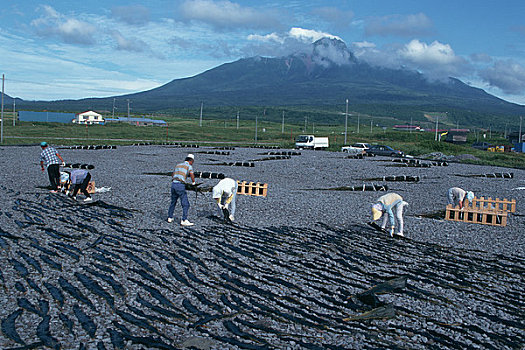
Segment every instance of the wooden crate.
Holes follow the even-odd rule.
[[[241,181],[243,182],[237,181],[238,185],[238,187],[237,194],[266,197],[267,195],[268,184],[262,184],[258,182],[257,183],[251,182]]]
[[[503,211],[492,209],[487,209],[485,208],[481,209],[473,207],[466,206],[462,209],[459,208],[459,206],[454,207],[449,204],[446,208],[445,220],[461,222],[474,223],[495,226],[506,226],[507,220],[508,211]]]
[[[493,209],[498,211],[502,211],[514,213],[516,210],[516,199],[509,200],[505,199],[501,200],[499,198],[493,199],[490,197],[486,199],[483,197],[477,198],[475,197],[472,202],[467,205],[472,208],[481,209],[485,208],[488,209]]]

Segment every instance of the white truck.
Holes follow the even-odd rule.
[[[319,137],[312,135],[299,135],[296,140],[295,147],[297,149],[325,149],[329,147],[329,141],[328,137]]]

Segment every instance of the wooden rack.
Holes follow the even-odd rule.
[[[237,194],[266,197],[267,196],[268,184],[266,183],[262,184],[258,182],[257,183],[251,182],[241,181],[243,182],[237,181],[238,185],[238,187]]]
[[[484,197],[476,198],[472,199],[472,203],[466,202],[465,206],[461,209],[457,206],[447,205],[445,217],[446,220],[473,223],[496,226],[506,226],[508,214],[516,211],[516,199],[510,200],[505,199],[501,200],[498,198],[494,199],[490,198],[485,199]]]
[[[499,198],[493,199],[490,197],[486,199],[483,197],[478,198],[474,197],[470,207],[482,209],[480,208],[494,209],[498,211],[504,211],[514,213],[516,210],[516,199],[510,200],[505,199],[501,200]]]

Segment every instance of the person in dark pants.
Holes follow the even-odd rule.
[[[65,165],[64,161],[60,154],[56,150],[55,148],[51,147],[45,142],[41,142],[40,146],[42,150],[40,158],[40,162],[42,173],[44,170],[44,164],[47,166],[48,174],[51,187],[51,192],[54,193],[58,192],[60,183],[60,164]]]
[[[180,224],[183,226],[190,226],[195,225],[187,219],[190,204],[188,200],[185,185],[188,175],[190,176],[193,185],[195,185],[195,178],[192,166],[194,162],[194,158],[193,154],[188,154],[184,162],[177,165],[172,175],[171,194],[171,201],[168,213],[168,217],[167,221],[170,223],[174,221],[173,215],[175,206],[178,199],[180,198],[183,211],[182,214],[182,218]]]
[[[70,180],[71,178],[70,190],[72,187],[72,193],[70,196],[71,198],[76,199],[76,196],[79,190],[87,197],[83,200],[86,202],[92,201],[91,196],[87,190],[87,188],[91,179],[91,174],[87,170],[83,169],[76,169],[71,172]]]

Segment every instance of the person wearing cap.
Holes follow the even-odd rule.
[[[47,169],[52,193],[55,193],[59,191],[60,181],[60,164],[65,165],[64,161],[60,154],[56,150],[56,149],[48,145],[47,142],[41,142],[40,146],[42,150],[40,157],[40,164],[42,172],[44,172],[44,163],[47,167]]]
[[[373,221],[376,221],[383,217],[381,228],[384,230],[386,226],[388,218],[390,222],[390,231],[389,231],[391,238],[395,235],[404,236],[403,231],[404,227],[403,216],[403,208],[408,205],[398,193],[389,193],[378,198],[377,202],[372,207],[372,213]],[[395,219],[397,220],[397,233],[395,230]],[[394,220],[394,211],[395,209],[395,218]]]
[[[474,193],[471,191],[466,191],[458,187],[453,187],[448,190],[447,200],[447,204],[452,204],[453,206],[457,206],[461,209],[466,205],[467,201],[471,203],[474,198]]]
[[[236,209],[236,198],[238,187],[237,181],[233,179],[229,178],[223,178],[218,184],[213,187],[212,192],[212,197],[216,202],[218,206],[219,212],[219,216],[225,220],[234,221],[234,217]],[[225,212],[229,211],[229,215],[227,219],[225,216]]]
[[[167,220],[170,224],[174,219],[173,217],[174,209],[178,199],[180,198],[182,209],[182,218],[180,224],[183,226],[190,226],[195,225],[188,220],[188,212],[190,205],[185,186],[189,174],[193,185],[195,185],[195,178],[193,170],[194,155],[189,153],[186,157],[184,162],[177,164],[172,175],[171,194],[171,203],[169,207]]]

